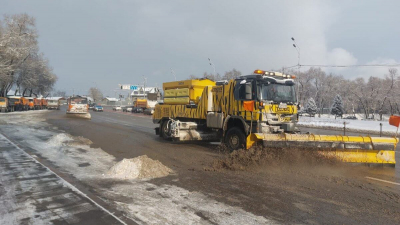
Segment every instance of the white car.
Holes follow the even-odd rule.
[[[126,110],[126,112],[132,112],[133,107],[132,109],[132,107],[128,107]]]
[[[114,109],[112,110],[117,111],[121,111],[122,110],[121,106],[116,106],[112,108]]]

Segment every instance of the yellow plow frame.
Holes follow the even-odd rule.
[[[276,134],[252,133],[247,137],[246,148],[248,149],[258,142],[263,142],[263,146],[268,147],[303,147],[309,147],[313,149],[322,149],[317,152],[330,157],[334,157],[345,162],[361,163],[376,164],[388,164],[395,165],[395,152],[397,144],[399,140],[395,137],[391,138],[363,136],[351,136],[329,135],[299,134],[286,134],[288,133]]]

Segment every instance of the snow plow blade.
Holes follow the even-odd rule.
[[[91,119],[91,114],[89,113],[79,113],[67,112],[67,116],[70,117],[76,118]]]
[[[317,149],[319,153],[327,156],[336,158],[344,162],[374,164],[386,164],[395,165],[395,149],[399,139],[395,138],[352,136],[301,134],[289,134],[285,133],[279,134],[272,134],[254,133],[247,136],[246,148],[248,149],[253,146],[253,145],[262,141],[264,147],[283,147],[290,148],[299,147],[304,148]]]

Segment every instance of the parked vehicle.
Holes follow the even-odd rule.
[[[47,100],[48,103],[47,108],[50,109],[54,109],[59,110],[60,108],[60,101],[58,100],[50,99],[52,100]]]
[[[344,119],[348,119],[357,120],[357,117],[355,116],[348,116],[343,118]]]
[[[17,106],[16,103],[17,101],[18,103],[19,99],[14,97],[15,96],[9,96],[11,97],[7,97],[9,109],[8,112],[13,112],[17,110],[16,107]]]
[[[14,110],[14,104],[12,103],[11,102],[8,98],[4,97],[0,97],[0,111],[3,112],[13,112]]]
[[[16,111],[23,111],[28,110],[29,106],[29,102],[25,97],[15,96],[9,96],[8,98],[14,105],[15,112]]]
[[[26,97],[26,99],[27,99],[29,103],[28,104],[28,110],[34,110],[35,109],[34,106],[34,98],[32,97]]]
[[[93,107],[93,111],[102,112],[103,112],[103,107],[100,105],[96,105]]]
[[[34,109],[37,110],[41,109],[42,105],[41,107],[41,99],[37,98],[34,98],[33,101],[34,105]]]
[[[41,109],[47,109],[48,105],[48,101],[46,99],[42,98],[41,101]]]
[[[154,113],[154,108],[148,108],[143,111],[143,113],[147,115],[153,115]]]

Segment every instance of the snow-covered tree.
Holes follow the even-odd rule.
[[[314,99],[311,97],[310,97],[307,102],[305,108],[305,112],[311,116],[315,116],[315,115],[317,112],[317,106]]]
[[[48,62],[39,51],[37,40],[38,37],[35,25],[35,19],[27,14],[17,14],[13,15],[5,16],[3,21],[0,21],[0,96],[6,96],[10,89],[14,87],[22,94],[30,96],[32,93],[46,95],[52,88],[57,79]]]
[[[88,93],[90,97],[94,99],[95,102],[100,101],[103,99],[103,95],[101,91],[97,88],[96,87],[92,87],[89,89],[89,93]]]
[[[331,114],[335,115],[335,117],[337,116],[342,117],[343,113],[344,115],[344,110],[343,103],[342,99],[340,95],[336,95],[333,101],[334,101],[331,108]]]

